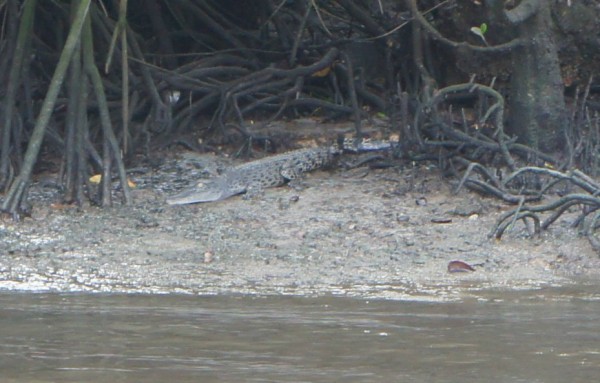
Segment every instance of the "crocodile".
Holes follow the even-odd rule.
[[[166,202],[171,205],[179,205],[223,200],[232,196],[245,193],[249,195],[255,194],[266,188],[281,186],[288,182],[299,178],[303,173],[322,168],[330,164],[335,156],[345,151],[366,151],[386,149],[391,146],[389,142],[375,143],[362,143],[354,145],[350,148],[343,146],[336,145],[328,147],[319,147],[299,149],[249,162],[229,169],[219,176],[210,179],[200,180],[181,192],[168,198]]]

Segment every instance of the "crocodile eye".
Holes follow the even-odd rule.
[[[196,186],[199,187],[204,187],[205,185],[205,183],[203,182],[198,182]]]

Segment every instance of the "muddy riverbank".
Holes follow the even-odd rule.
[[[207,176],[207,164],[218,168],[223,160],[219,157],[182,152],[165,156],[157,167],[142,167],[130,174],[136,185],[133,206],[118,206],[108,209],[86,206],[80,209],[59,204],[58,193],[49,182],[40,180],[32,185],[33,215],[19,223],[4,219],[0,224],[0,289],[47,291],[137,292],[152,293],[334,295],[435,300],[455,299],[491,289],[520,289],[556,286],[596,279],[600,273],[600,262],[585,238],[580,237],[567,218],[556,224],[539,239],[531,239],[520,222],[499,242],[487,237],[497,217],[512,206],[465,191],[458,195],[452,193],[452,185],[431,165],[402,166],[384,169],[336,169],[308,174],[301,190],[285,187],[266,190],[263,194],[249,200],[239,196],[215,203],[168,207],[164,198],[197,178]],[[447,273],[447,264],[454,259],[476,265],[473,273]]]

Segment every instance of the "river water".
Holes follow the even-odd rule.
[[[584,382],[600,381],[600,291],[591,287],[567,290],[542,290],[513,293],[493,292],[461,302],[436,303],[342,298],[254,297],[202,297],[178,295],[133,295],[0,293],[0,382],[108,382],[112,383],[245,382]]]

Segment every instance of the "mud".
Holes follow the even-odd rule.
[[[285,187],[270,189],[250,200],[239,196],[215,203],[168,207],[164,198],[196,179],[213,174],[228,161],[218,156],[180,152],[175,154],[158,154],[160,165],[132,169],[134,205],[103,209],[88,205],[80,209],[59,204],[59,193],[50,183],[40,180],[32,185],[33,216],[17,224],[6,218],[0,222],[0,289],[44,291],[132,292],[141,293],[334,295],[427,300],[453,300],[495,289],[540,289],[577,283],[592,283],[600,275],[600,261],[586,240],[570,227],[572,217],[567,216],[538,238],[531,238],[523,223],[518,223],[499,241],[488,238],[489,233],[499,215],[512,207],[495,200],[464,191],[457,195],[452,192],[452,181],[442,178],[435,166],[407,164],[385,169],[358,168],[351,170],[339,169],[309,173],[300,189]],[[447,273],[448,262],[458,260],[474,266],[475,272]]]

